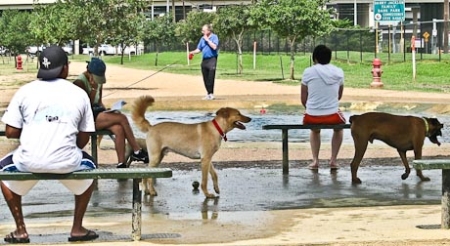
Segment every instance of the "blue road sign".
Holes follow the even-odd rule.
[[[374,0],[374,20],[383,22],[384,21],[402,22],[405,21],[405,1],[403,0]]]

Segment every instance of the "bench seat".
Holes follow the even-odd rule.
[[[97,169],[75,172],[67,174],[32,173],[12,172],[0,172],[0,180],[57,180],[80,179],[133,179],[132,212],[132,229],[131,236],[132,240],[137,241],[141,240],[141,226],[142,216],[141,212],[142,204],[142,192],[140,182],[145,178],[167,178],[172,177],[172,171],[167,168],[129,168],[125,169],[109,168],[101,168]]]

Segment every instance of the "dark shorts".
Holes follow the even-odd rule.
[[[3,171],[18,171],[17,167],[14,165],[13,160],[13,152],[11,152],[0,160],[0,170]],[[96,167],[93,157],[84,151],[82,151],[82,160],[80,166],[80,170],[91,169],[95,169]]]

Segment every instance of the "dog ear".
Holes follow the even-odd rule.
[[[222,108],[220,109],[216,112],[216,113],[217,116],[221,116],[225,118],[228,118],[229,116],[228,108]]]

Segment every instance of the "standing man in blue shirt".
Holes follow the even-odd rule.
[[[217,63],[218,51],[219,40],[217,35],[212,32],[212,26],[209,24],[207,24],[202,27],[202,32],[203,36],[200,40],[196,49],[189,54],[197,54],[201,52],[203,56],[201,66],[204,84],[207,91],[207,96],[203,100],[214,100],[214,87],[216,67]]]

